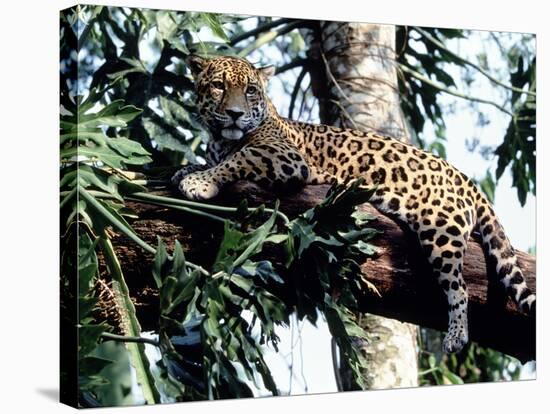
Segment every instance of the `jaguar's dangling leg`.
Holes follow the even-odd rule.
[[[466,286],[463,279],[463,261],[466,245],[463,235],[453,236],[447,232],[445,227],[436,230],[432,229],[422,230],[418,232],[421,245],[437,279],[439,285],[443,290],[447,298],[448,308],[448,330],[443,341],[443,350],[448,353],[460,351],[468,341],[468,295]]]

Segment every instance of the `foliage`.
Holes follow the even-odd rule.
[[[78,262],[78,302],[79,327],[78,331],[79,337],[78,346],[79,368],[79,385],[82,392],[89,392],[99,386],[110,384],[109,380],[99,374],[104,367],[108,365],[112,361],[91,355],[102,333],[108,329],[107,324],[103,322],[98,324],[93,320],[92,312],[98,305],[98,300],[93,290],[98,273],[98,261],[95,249],[97,242],[93,243],[87,234],[84,234],[79,237]]]
[[[396,50],[400,51],[399,56],[401,104],[418,145],[445,158],[445,120],[444,111],[453,111],[452,107],[445,109],[441,103],[441,96],[445,94],[454,95],[466,100],[478,114],[481,126],[487,125],[490,121],[479,106],[479,104],[491,105],[511,118],[501,144],[496,148],[481,148],[482,155],[493,154],[497,157],[497,166],[494,177],[487,177],[483,180],[488,183],[498,180],[504,172],[507,166],[511,165],[513,184],[516,188],[520,203],[524,206],[528,192],[536,194],[535,150],[536,111],[535,107],[536,93],[536,59],[531,57],[528,43],[522,39],[505,52],[497,37],[491,39],[501,50],[504,59],[508,60],[510,81],[499,79],[488,70],[487,55],[479,55],[477,64],[451,51],[445,44],[450,40],[464,39],[472,33],[463,30],[413,27],[399,27],[397,31],[397,41]],[[464,78],[462,84],[471,85],[475,76],[485,77],[502,93],[505,105],[487,99],[470,95],[466,92],[457,90],[457,81],[448,73],[451,67],[460,69]],[[426,143],[424,138],[427,120],[434,126],[435,138],[431,143]],[[487,175],[493,175],[489,169]]]
[[[256,375],[261,376],[264,387],[276,396],[277,388],[263,357],[261,345],[268,341],[276,347],[278,339],[274,331],[274,321],[281,323],[286,320],[284,304],[270,292],[269,284],[283,282],[267,261],[255,262],[250,259],[272,231],[275,213],[269,220],[249,234],[243,234],[227,223],[214,270],[219,269],[213,276],[201,274],[197,271],[187,272],[183,252],[178,242],[175,247],[173,259],[169,259],[164,246],[160,238],[153,273],[160,290],[161,310],[159,335],[166,374],[179,387],[173,387],[175,400],[188,399],[243,397],[254,396],[251,384],[256,390],[261,388]],[[256,339],[253,330],[256,326],[255,321],[260,327],[260,340]],[[227,252],[239,251],[238,258]],[[251,313],[253,322],[248,317]]]
[[[364,385],[360,369],[364,364],[363,357],[352,341],[356,338],[367,339],[367,333],[357,325],[353,314],[359,310],[358,300],[371,286],[364,280],[360,265],[366,256],[375,255],[375,248],[366,242],[376,235],[376,231],[366,225],[374,218],[354,210],[356,206],[368,201],[374,191],[361,188],[362,180],[357,180],[348,185],[343,184],[333,186],[322,203],[306,212],[289,224],[291,238],[289,244],[290,274],[295,276],[286,282],[295,294],[293,301],[296,305],[297,316],[301,319],[305,317],[315,325],[318,309],[325,317],[330,331],[352,370],[358,385]]]
[[[420,365],[419,381],[420,385],[458,384],[515,380],[519,379],[521,364],[514,358],[492,349],[480,346],[473,342],[468,343],[459,354],[442,354],[441,349],[441,342],[443,337],[442,333],[427,329],[421,329],[422,354],[419,359]]]
[[[318,309],[327,320],[331,333],[356,371],[358,382],[362,356],[353,348],[352,338],[365,336],[365,332],[356,325],[351,312],[357,309],[357,300],[364,288],[359,263],[375,249],[365,241],[375,233],[365,226],[371,218],[355,213],[355,207],[369,198],[372,192],[360,188],[360,181],[348,186],[334,186],[324,202],[289,222],[284,232],[278,232],[275,227],[276,209],[269,219],[252,231],[244,232],[233,223],[226,222],[224,234],[210,275],[196,271],[188,272],[181,245],[176,241],[173,257],[169,257],[164,244],[159,240],[153,273],[160,292],[160,341],[163,357],[161,365],[172,385],[170,389],[174,400],[209,398],[250,397],[265,389],[274,395],[278,395],[278,389],[263,358],[263,345],[268,344],[276,349],[279,341],[274,329],[278,325],[289,325],[289,315],[295,310],[300,319],[307,318],[315,324]],[[265,243],[278,245],[285,244],[287,273],[293,277],[286,279],[275,268],[283,266],[261,259]],[[312,257],[316,257],[315,266],[311,267]],[[333,217],[343,218],[334,223]]]
[[[126,383],[124,392],[118,393],[116,384],[122,381],[120,363],[115,360],[122,355],[128,359],[134,367],[146,402],[153,403],[159,400],[158,393],[151,387],[147,361],[145,357],[143,344],[126,343],[129,355],[122,354],[119,348],[109,345],[98,345],[99,340],[109,328],[104,322],[98,324],[91,313],[97,304],[93,288],[97,279],[97,264],[96,247],[100,246],[106,263],[113,278],[114,301],[121,316],[119,329],[131,336],[140,335],[140,329],[124,278],[106,232],[107,227],[113,226],[133,237],[137,237],[125,218],[133,215],[125,208],[123,196],[145,189],[130,182],[120,170],[150,162],[149,153],[137,142],[122,135],[129,123],[140,114],[141,110],[109,95],[108,91],[115,86],[116,82],[111,83],[102,88],[91,88],[86,97],[78,93],[79,89],[71,71],[62,72],[61,85],[61,179],[60,183],[61,197],[62,225],[66,230],[63,240],[65,249],[72,251],[68,244],[75,243],[71,236],[72,229],[76,229],[79,252],[86,252],[86,256],[94,259],[78,270],[79,286],[89,290],[79,292],[78,304],[87,308],[80,310],[78,326],[79,338],[80,397],[81,405],[97,405],[122,404],[130,392]],[[71,14],[61,21],[63,28],[62,44],[71,44],[65,39],[76,35],[70,24]],[[69,48],[62,47],[62,62],[69,68],[74,57]],[[62,277],[72,278],[67,270],[68,263],[62,263]],[[98,353],[107,355],[112,354],[113,359],[94,357],[90,353]],[[95,239],[94,245],[90,247],[89,238]],[[104,384],[110,384],[108,393]],[[78,19],[73,19],[73,24],[77,25]],[[128,365],[126,375],[130,378]]]
[[[85,100],[76,95],[76,102],[72,101],[67,89],[62,95],[62,102],[65,114],[61,116],[61,147],[62,177],[60,184],[62,197],[62,215],[67,218],[64,224],[67,228],[77,227],[79,251],[85,261],[79,263],[79,314],[81,319],[79,323],[79,366],[86,372],[81,375],[81,390],[89,392],[81,397],[91,405],[96,398],[91,394],[104,395],[101,403],[120,405],[127,392],[115,399],[112,393],[98,391],[104,381],[99,373],[104,371],[111,372],[114,368],[107,367],[107,359],[102,359],[99,365],[97,357],[87,355],[94,350],[99,339],[107,328],[105,323],[96,324],[90,314],[96,304],[93,288],[97,272],[96,244],[100,244],[113,277],[113,290],[121,317],[121,329],[131,336],[139,336],[140,330],[124,279],[105,231],[106,227],[114,225],[123,229],[131,234],[135,233],[124,217],[130,215],[123,202],[123,196],[144,188],[131,183],[123,175],[100,167],[125,168],[130,165],[139,165],[151,161],[146,152],[137,142],[118,136],[110,137],[104,132],[106,128],[124,128],[127,122],[138,115],[140,111],[117,100],[94,113],[90,113],[101,94],[93,89]],[[127,343],[126,347],[130,353],[130,360],[135,369],[147,403],[158,401],[158,394],[149,384],[148,364],[142,344]],[[106,381],[113,387],[121,378]],[[90,235],[96,239],[93,246],[90,245]],[[120,350],[114,347],[111,351],[120,355]],[[91,369],[96,374],[88,374]],[[106,345],[101,349],[110,347]]]
[[[501,177],[506,167],[511,164],[513,184],[517,189],[519,201],[524,206],[528,192],[536,193],[536,98],[532,95],[525,97],[514,91],[511,98],[515,111],[506,132],[503,143],[495,150],[495,154],[499,157],[496,172],[497,179]],[[536,72],[536,62],[534,58],[529,64],[525,64],[521,56],[518,60],[518,68],[516,72],[511,73],[511,85],[520,89],[527,87],[529,91],[535,92],[536,88],[535,76]]]
[[[123,345],[114,343],[99,343],[103,335],[112,329],[105,321],[98,322],[95,316],[99,306],[99,301],[96,287],[99,265],[96,250],[99,240],[92,241],[87,232],[83,230],[74,222],[71,227],[77,227],[76,231],[68,233],[65,240],[68,245],[62,257],[62,316],[65,336],[69,333],[67,325],[75,322],[64,318],[70,315],[78,315],[77,327],[78,341],[78,347],[76,357],[78,361],[78,379],[79,401],[86,406],[120,405],[133,404],[134,400],[130,394],[132,379],[129,360]],[[75,251],[69,243],[73,241],[75,237],[78,244]],[[67,308],[75,305],[77,309],[72,310]],[[71,263],[75,258],[78,263]],[[71,375],[65,371],[64,376]],[[71,297],[74,293],[78,297]]]
[[[437,86],[418,78],[414,73],[424,76],[426,80],[435,79],[442,85],[447,88],[456,86],[455,81],[442,66],[445,62],[463,66],[462,61],[443,47],[439,47],[436,43],[429,41],[427,37],[436,39],[443,44],[446,40],[464,37],[464,33],[460,30],[455,29],[421,28],[427,34],[423,36],[413,27],[399,27],[397,31],[396,50],[399,51],[398,60],[402,67],[411,71],[403,70],[400,75],[400,92],[402,97],[401,104],[405,115],[411,126],[418,144],[421,148],[427,146],[422,137],[427,119],[433,124],[437,139],[444,140],[446,127],[442,109],[438,101],[441,91]],[[418,47],[417,42],[421,42],[424,47]],[[437,145],[438,152],[442,151]]]
[[[98,6],[79,6],[61,14],[61,167],[62,265],[63,315],[77,315],[72,307],[78,298],[80,320],[63,320],[64,326],[78,327],[80,406],[94,406],[237,397],[279,392],[262,355],[266,345],[276,348],[279,342],[274,327],[287,325],[292,313],[315,324],[321,314],[358,380],[362,358],[353,345],[353,339],[366,335],[353,318],[360,292],[371,287],[363,280],[359,264],[376,251],[367,241],[376,235],[367,225],[372,218],[355,211],[355,207],[369,199],[371,192],[361,187],[360,181],[332,188],[324,202],[291,221],[278,211],[265,208],[252,209],[243,204],[237,209],[158,197],[147,193],[150,179],[165,179],[182,164],[201,162],[209,136],[199,119],[190,74],[183,60],[189,53],[241,55],[261,64],[273,64],[274,48],[282,58],[277,64],[282,87],[291,98],[289,113],[312,114],[311,86],[301,85],[312,65],[301,30],[312,26],[312,22],[301,20],[240,17],[205,13],[146,10]],[[203,220],[217,220],[225,225],[213,268],[206,269],[185,259],[181,245],[176,243],[171,255],[161,238],[156,248],[143,241],[130,225],[135,215],[125,205],[130,198],[188,212]],[[143,337],[126,282],[109,236],[113,229],[156,256],[151,273],[160,295],[158,340],[148,341],[160,350],[161,360],[149,366]],[[497,177],[511,164],[520,201],[534,188],[534,96],[517,93],[512,95],[513,117],[503,143],[498,149]],[[425,33],[441,42],[466,35],[461,31],[412,28],[401,37],[400,64],[451,89],[456,83],[441,66],[443,62],[462,66],[464,62],[427,38]],[[425,147],[445,158],[445,115],[438,102],[441,89],[403,71],[403,107],[422,145],[425,118],[436,126],[437,139]],[[525,66],[519,52],[510,57],[513,87],[535,91],[534,60]],[[427,369],[433,369],[428,381],[438,381],[436,368],[448,378],[474,378],[463,361],[428,359]],[[99,280],[109,282],[119,320],[106,322],[97,318]],[[474,350],[468,364],[485,364],[496,373],[498,367],[481,350]],[[140,399],[129,389],[129,365],[135,368]],[[280,263],[268,260],[269,249],[281,249],[287,259]],[[426,54],[409,42],[414,32],[426,46]],[[494,180],[488,175],[481,187],[494,192]]]

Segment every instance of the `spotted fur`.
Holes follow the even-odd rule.
[[[367,185],[378,187],[370,202],[380,211],[407,225],[416,234],[440,286],[447,296],[449,323],[443,346],[446,352],[457,352],[468,342],[467,289],[462,276],[464,256],[468,238],[475,229],[481,233],[484,247],[500,281],[517,304],[528,313],[535,311],[535,296],[527,286],[513,249],[489,202],[468,177],[438,157],[395,139],[374,133],[291,121],[280,117],[265,92],[266,81],[274,72],[269,68],[255,68],[245,60],[232,57],[221,57],[209,60],[192,55],[187,61],[195,78],[199,110],[214,137],[208,148],[208,164],[202,167],[193,166],[185,168],[174,176],[173,181],[185,196],[194,199],[207,199],[215,196],[223,185],[241,179],[247,179],[269,187],[296,184],[315,184],[341,182],[350,177],[364,177]]]

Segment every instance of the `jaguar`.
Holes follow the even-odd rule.
[[[230,56],[210,58],[191,55],[185,60],[194,78],[198,110],[212,137],[207,148],[206,164],[185,166],[173,176],[172,182],[188,199],[203,200],[214,198],[223,186],[239,180],[248,180],[269,188],[285,188],[298,185],[332,183],[362,177],[366,185],[377,188],[369,201],[376,209],[400,222],[417,234],[420,245],[448,301],[448,329],[443,341],[443,350],[448,353],[460,351],[468,341],[468,293],[463,277],[463,262],[469,236],[475,231],[481,235],[483,247],[502,286],[524,312],[535,312],[536,297],[527,286],[514,250],[490,203],[471,179],[441,158],[394,138],[372,132],[292,121],[279,115],[266,93],[267,83],[274,74],[273,66],[256,68],[246,60]]]

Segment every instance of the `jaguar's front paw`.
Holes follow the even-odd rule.
[[[171,179],[171,183],[175,186],[179,186],[180,182],[184,179],[183,178],[192,173],[196,172],[198,168],[197,167],[196,165],[187,165],[176,172]]]
[[[219,192],[218,186],[214,183],[205,179],[198,174],[188,174],[179,182],[178,187],[181,192],[188,198],[194,200],[205,200],[210,199],[216,196]]]

